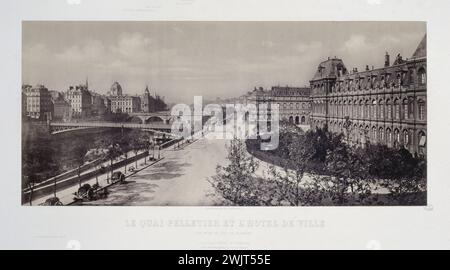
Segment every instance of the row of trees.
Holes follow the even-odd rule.
[[[110,161],[110,175],[112,177],[114,160],[123,155],[125,159],[128,158],[128,154],[131,150],[136,157],[141,150],[149,149],[152,143],[150,135],[148,133],[137,130],[132,130],[130,132],[116,136],[109,137],[100,139],[95,145],[99,151],[95,151],[88,154],[88,148],[82,145],[77,150],[76,159],[76,163],[78,167],[78,176],[80,180],[80,175],[81,167],[88,161],[96,160],[105,161]],[[97,170],[102,166],[102,162],[97,162]],[[135,163],[135,167],[138,166],[136,158]],[[127,170],[126,163],[125,165],[125,173]],[[81,181],[78,182],[81,188]],[[98,176],[96,176],[97,182],[98,184]],[[144,162],[147,162],[146,156]]]
[[[263,153],[259,148],[260,140],[247,140],[246,143],[237,139],[231,141],[228,151],[229,166],[218,166],[216,175],[212,178],[211,182],[218,194],[234,205],[290,205],[294,206],[305,205],[401,205],[424,204],[426,199],[426,160],[414,157],[405,149],[399,149],[389,148],[383,145],[373,145],[367,144],[364,148],[351,146],[346,144],[342,134],[338,135],[330,132],[326,128],[303,132],[283,122],[280,132],[280,143],[277,149]],[[265,173],[265,177],[258,177],[256,173],[259,164],[249,152],[280,167],[270,166]]]
[[[110,170],[105,172],[109,173],[108,178],[112,177],[114,161],[121,156],[128,159],[128,154],[131,150],[136,157],[141,150],[147,150],[153,145],[150,134],[136,130],[131,131],[122,133],[109,133],[95,139],[89,143],[80,143],[73,149],[71,162],[76,166],[79,187],[82,187],[81,175],[82,171],[82,167],[86,162],[95,161],[95,170],[101,170],[105,161],[110,161]],[[24,157],[23,170],[29,174],[23,174],[26,181],[25,186],[32,192],[34,185],[46,179],[38,173],[30,173],[32,172],[42,170],[44,166],[58,166],[51,160],[55,159],[49,147],[38,147],[35,151],[31,151]],[[137,157],[135,160],[135,167],[138,168]],[[56,197],[56,179],[55,184],[54,196]],[[98,174],[96,174],[96,182],[98,187]],[[48,152],[42,152],[42,149],[48,149]],[[147,163],[147,157],[145,157],[144,163]],[[30,168],[26,166],[35,166],[35,168]],[[44,159],[39,160],[40,156]],[[125,164],[125,173],[127,169]]]

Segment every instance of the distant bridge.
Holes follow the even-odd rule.
[[[130,116],[129,121],[135,122],[136,123],[145,124],[161,122],[167,124],[169,124],[173,122],[174,117],[172,116],[170,111],[159,111],[161,112],[144,113],[146,112],[130,113],[129,116]]]
[[[157,133],[164,134],[172,136],[171,132],[172,124],[161,122],[156,122],[152,123],[144,124],[125,122],[121,123],[109,122],[49,122],[50,133],[55,134],[83,129],[92,128],[111,128],[134,129],[138,129],[150,131]]]

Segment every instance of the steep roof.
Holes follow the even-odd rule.
[[[424,35],[424,36],[416,49],[413,55],[412,54],[412,58],[415,58],[426,57],[426,35]]]
[[[341,70],[341,75],[347,74],[347,71],[344,64],[342,60],[337,58],[333,58],[327,60],[320,63],[315,74],[313,78],[313,80],[321,79],[331,77],[338,77],[339,75],[338,69],[339,70]]]

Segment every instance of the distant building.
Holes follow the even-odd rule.
[[[106,113],[110,113],[112,112],[111,103],[111,99],[108,97],[103,97],[103,100],[106,111]]]
[[[261,105],[265,104],[269,110],[271,109],[274,104],[277,104],[279,109],[279,116],[280,120],[289,122],[298,125],[308,125],[310,122],[310,87],[291,87],[287,86],[283,87],[279,86],[274,86],[269,90],[265,90],[261,87],[257,88],[250,92],[244,97],[239,97],[239,100],[244,103],[251,103],[255,104],[259,113]]]
[[[49,90],[50,96],[51,94],[52,101],[58,100],[58,99],[63,97],[62,93],[59,92],[54,90]]]
[[[280,118],[285,121],[288,121],[297,125],[309,125],[310,117],[310,87],[290,87],[288,86],[284,87],[276,86],[271,88],[270,94],[272,102],[279,105]]]
[[[81,85],[73,87],[71,85],[65,94],[66,101],[70,104],[72,117],[82,118],[87,117],[91,115],[92,104],[91,95],[86,85]]]
[[[97,93],[93,92],[91,92],[91,115],[96,116],[101,116],[107,113],[108,113],[108,109],[106,105],[105,104],[105,97]]]
[[[122,87],[118,82],[114,82],[110,89],[108,98],[111,102],[111,112],[116,113],[135,113],[140,111],[141,107],[141,100],[138,96],[124,95],[122,93]]]
[[[24,119],[27,115],[27,97],[26,93],[27,89],[31,88],[31,85],[22,85],[21,98],[22,104],[21,108],[22,112],[22,117],[24,117]]]
[[[34,87],[28,86],[24,86],[23,89],[26,99],[24,106],[26,106],[26,115],[31,118],[35,119],[44,120],[51,120],[53,112],[53,105],[51,101],[51,96],[48,90],[45,86],[41,85],[37,85]]]
[[[114,82],[110,88],[110,91],[108,92],[108,96],[121,96],[123,95],[122,90],[122,88],[120,84],[116,81],[117,82]]]
[[[141,111],[144,112],[152,112],[151,103],[151,96],[149,91],[148,86],[147,86],[144,91],[144,94],[140,97],[141,101]]]
[[[312,109],[311,126],[316,127],[328,126],[329,130],[338,133],[342,132],[349,136],[350,143],[363,145],[367,142],[384,144],[390,147],[404,147],[412,153],[422,155],[426,155],[426,141],[427,127],[426,104],[427,89],[426,74],[427,70],[426,53],[426,37],[425,35],[410,59],[403,59],[399,54],[391,66],[389,54],[385,53],[385,67],[370,70],[367,65],[364,71],[358,71],[355,67],[350,73],[341,59],[333,58],[320,63],[314,76],[310,81]]]
[[[52,101],[53,103],[54,112],[53,119],[58,120],[65,120],[63,121],[70,120],[71,118],[71,106],[62,96]]]
[[[144,112],[151,112],[162,111],[167,109],[167,105],[162,98],[155,94],[154,98],[150,93],[148,86],[144,89],[144,94],[140,96],[141,104],[141,111]]]

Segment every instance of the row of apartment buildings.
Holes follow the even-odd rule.
[[[313,128],[327,126],[330,131],[337,133],[344,133],[350,144],[364,145],[369,142],[385,144],[391,147],[402,147],[417,155],[426,155],[427,113],[426,43],[425,35],[410,59],[404,59],[399,54],[393,63],[390,62],[390,57],[386,52],[384,66],[376,69],[366,66],[365,70],[359,71],[355,68],[349,71],[341,58],[330,58],[320,63],[308,87],[272,87],[269,91],[258,87],[240,98],[241,102],[251,102],[256,103],[258,108],[261,104],[279,104],[280,119],[301,125],[306,124]]]
[[[110,113],[123,113],[152,112],[165,110],[167,106],[162,98],[157,95],[151,95],[147,86],[143,94],[139,96],[123,95],[122,88],[118,82],[114,82],[107,95],[102,95],[90,90],[87,83],[76,86],[71,86],[64,92],[50,91],[43,85],[37,85],[33,87],[30,85],[22,85],[22,114],[33,119],[46,120],[50,120],[54,119],[61,120],[70,120],[73,118],[82,118],[100,116]]]

